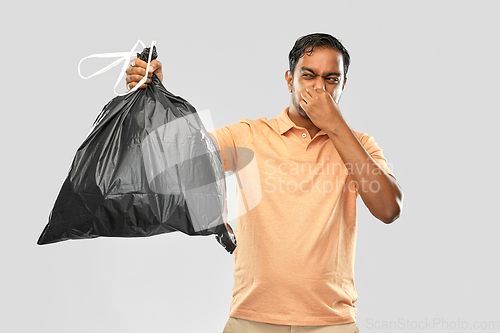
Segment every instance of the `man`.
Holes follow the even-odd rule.
[[[259,195],[258,205],[242,207],[245,213],[238,217],[236,236],[238,245],[235,251],[234,283],[230,314],[224,332],[294,332],[300,326],[300,332],[359,332],[355,323],[357,294],[354,285],[354,259],[356,236],[356,199],[358,194],[373,215],[385,223],[392,223],[401,214],[403,194],[374,139],[366,134],[352,131],[343,119],[338,103],[346,83],[350,58],[348,52],[336,38],[326,34],[311,34],[298,39],[289,55],[290,68],[284,75],[291,95],[290,104],[274,119],[240,120],[240,123],[219,128],[214,133],[221,148],[221,154],[226,170],[238,171],[243,182],[239,197],[251,198]],[[126,80],[128,87],[132,89],[145,74],[146,63],[136,60],[131,63]],[[243,156],[242,147],[253,152],[257,167],[254,171],[244,172],[249,159]],[[153,61],[151,70],[162,80],[161,63]]]

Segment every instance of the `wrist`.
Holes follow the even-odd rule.
[[[339,119],[334,119],[329,125],[327,128],[323,129],[327,135],[331,138],[342,136],[345,133],[349,133],[352,131],[342,117],[337,118]]]

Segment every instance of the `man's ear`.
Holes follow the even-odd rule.
[[[289,92],[291,93],[292,92],[293,78],[290,70],[287,70],[285,73],[285,79],[287,83]]]

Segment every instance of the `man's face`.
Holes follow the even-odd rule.
[[[337,104],[340,99],[346,80],[344,74],[342,52],[329,48],[320,48],[316,47],[310,56],[307,51],[304,56],[300,58],[296,65],[294,74],[292,79],[291,72],[287,70],[286,77],[289,89],[292,94],[292,105],[303,118],[309,119],[305,111],[301,108],[299,102],[303,98],[299,95],[308,87],[310,88],[323,89],[331,95]]]

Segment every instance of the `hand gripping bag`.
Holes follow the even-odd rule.
[[[231,227],[226,222],[226,211],[224,169],[216,144],[206,130],[194,107],[182,98],[167,91],[155,74],[147,87],[113,99],[105,106],[97,118],[90,133],[78,150],[49,217],[49,221],[38,240],[39,245],[53,243],[71,239],[93,238],[101,236],[112,237],[144,237],[177,231],[190,235],[215,235],[218,242],[231,254],[237,245]],[[150,48],[145,48],[139,58],[148,62]],[[150,60],[158,57],[154,45]]]

